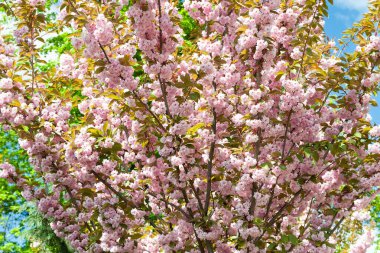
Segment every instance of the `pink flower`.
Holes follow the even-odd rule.
[[[380,154],[380,143],[373,143],[375,144],[370,144],[368,147],[368,152],[371,153],[376,154]]]
[[[71,72],[74,68],[74,60],[71,56],[67,54],[62,54],[60,58],[60,70],[62,71],[63,75],[69,76]]]
[[[3,163],[1,164],[0,165],[0,170],[1,168],[0,174],[0,178],[2,178],[9,179],[13,181],[14,179],[12,178],[17,176],[16,171],[13,165],[12,165],[8,163]]]
[[[107,20],[103,14],[100,14],[97,18],[95,22],[95,28],[94,35],[96,40],[103,46],[109,44],[113,39],[113,26],[111,22]]]
[[[375,137],[380,137],[380,126],[374,126],[369,132],[369,134]]]
[[[4,78],[0,80],[0,89],[3,89],[8,90],[13,88],[13,83],[12,79],[8,78]]]
[[[45,4],[45,0],[29,0],[29,4],[32,6],[43,5]]]
[[[297,60],[301,58],[303,53],[302,53],[298,47],[297,47],[295,48],[294,49],[292,53],[291,52],[291,57],[295,60]]]
[[[367,252],[367,250],[372,244],[375,236],[373,231],[370,229],[365,229],[364,233],[358,238],[355,244],[350,247],[350,253],[363,253]]]

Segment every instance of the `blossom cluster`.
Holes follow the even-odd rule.
[[[23,189],[23,196],[28,200],[36,200],[39,211],[52,220],[52,227],[57,235],[65,239],[79,252],[265,252],[269,251],[304,252],[333,252],[338,239],[335,233],[346,217],[361,221],[360,211],[366,208],[377,192],[373,187],[380,184],[380,163],[379,126],[372,127],[368,119],[371,97],[380,76],[375,66],[379,53],[379,37],[372,36],[353,53],[357,60],[334,56],[335,44],[326,41],[323,31],[324,1],[297,0],[288,5],[281,1],[258,1],[242,3],[229,1],[185,0],[180,6],[165,0],[138,0],[126,8],[129,1],[103,1],[99,4],[67,0],[62,2],[59,25],[76,31],[72,38],[73,50],[62,55],[56,72],[41,73],[32,68],[26,74],[16,64],[21,56],[29,57],[22,43],[23,37],[33,38],[36,27],[22,27],[14,33],[20,56],[14,54],[16,49],[0,40],[0,124],[18,131],[20,147],[27,151],[38,178],[33,183],[8,164],[1,165],[1,176]],[[187,35],[181,22],[185,17],[178,13],[184,13],[197,26]],[[361,243],[353,247],[354,252],[361,252],[369,243]],[[29,9],[33,15],[36,1],[31,1]],[[15,3],[15,9],[24,7]]]

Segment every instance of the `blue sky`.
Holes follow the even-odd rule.
[[[343,31],[351,26],[354,22],[359,20],[364,12],[366,12],[368,4],[368,0],[334,0],[334,5],[329,7],[329,16],[326,20],[325,26],[328,37],[337,41],[341,36]],[[370,113],[372,117],[374,123],[380,124],[380,107],[372,107]],[[354,50],[354,47],[348,47],[347,50],[350,51]],[[377,100],[380,105],[380,97]]]

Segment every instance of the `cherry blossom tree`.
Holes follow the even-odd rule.
[[[25,199],[37,201],[39,211],[52,221],[51,226],[57,235],[65,239],[79,252],[300,252],[333,252],[341,240],[345,222],[349,219],[362,230],[360,213],[378,193],[380,165],[380,127],[371,125],[368,108],[376,103],[370,97],[378,91],[380,38],[378,34],[379,26],[380,0],[372,1],[369,11],[346,35],[339,47],[324,34],[324,18],[328,13],[327,0],[220,1],[194,0],[176,1],[154,0],[106,1],[62,0],[57,22],[47,16],[43,0],[15,0],[1,5],[16,22],[15,36],[4,36],[0,42],[0,121],[3,127],[18,132],[20,146],[26,150],[36,173],[33,178],[8,163],[1,164],[1,175],[20,188]],[[48,63],[40,54],[45,34],[69,33],[73,49],[60,56],[59,66],[42,69],[38,66]],[[374,235],[365,231],[356,244],[351,247],[351,252],[364,252]],[[348,43],[356,44],[356,50],[349,54],[341,52]]]

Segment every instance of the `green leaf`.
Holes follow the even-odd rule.
[[[203,127],[204,127],[204,123],[199,123],[195,125],[187,130],[187,134],[190,135],[194,135],[197,131],[199,129]]]
[[[93,197],[95,193],[95,191],[93,189],[87,188],[83,188],[78,191],[84,195],[82,196],[86,196]]]
[[[116,153],[117,152],[122,150],[122,145],[120,143],[116,142],[115,142],[112,148],[112,151]]]
[[[314,161],[318,162],[319,160],[319,155],[317,151],[313,151],[312,153],[311,151],[311,155]]]
[[[268,169],[272,167],[272,164],[270,162],[266,162],[262,164],[261,165],[260,167],[264,169]]]
[[[311,48],[307,48],[306,51],[307,55],[312,56],[313,54],[312,49]]]
[[[197,92],[191,92],[189,96],[191,100],[193,100],[197,102],[200,98],[200,94]]]
[[[88,128],[88,132],[92,134],[93,137],[101,137],[102,135],[102,133],[99,129],[95,128]]]
[[[104,71],[105,67],[98,67],[95,71],[96,74],[98,74]]]
[[[289,233],[288,238],[291,244],[296,245],[298,245],[299,242],[297,237],[295,235],[291,234],[290,234]]]
[[[286,72],[280,71],[279,71],[275,79],[277,81],[279,81],[281,78],[285,73]]]
[[[304,152],[306,156],[306,157],[310,157],[312,152],[311,152],[310,148],[304,148]]]
[[[267,250],[270,251],[274,250],[277,245],[278,244],[272,243],[268,246]]]
[[[289,239],[288,235],[284,234],[282,234],[281,237],[280,241],[283,243],[288,243]]]
[[[369,102],[372,106],[377,107],[378,105],[377,101],[375,100],[370,100],[370,102]]]
[[[143,235],[144,234],[136,233],[132,235],[131,234],[130,239],[135,240],[141,238]]]
[[[296,156],[300,162],[303,162],[304,160],[304,156],[303,158],[302,154],[298,154],[300,153],[296,154]]]

